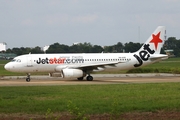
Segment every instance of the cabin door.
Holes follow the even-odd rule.
[[[27,56],[27,67],[32,67],[32,57],[31,56]]]

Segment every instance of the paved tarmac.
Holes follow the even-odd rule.
[[[180,82],[180,74],[171,74],[157,73],[155,74],[93,74],[91,75],[95,78],[94,79],[93,81],[85,81],[87,80],[80,81],[75,79],[77,78],[66,79],[58,77],[40,76],[31,76],[31,81],[29,82],[25,82],[26,76],[8,76],[0,77],[0,86],[39,86],[58,85],[77,85],[96,84],[128,84],[147,83],[153,83],[172,82]]]

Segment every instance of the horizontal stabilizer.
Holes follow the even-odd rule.
[[[149,58],[151,59],[149,60],[153,61],[160,60],[164,60],[168,58],[168,55],[160,54],[155,54]]]

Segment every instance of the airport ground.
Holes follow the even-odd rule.
[[[0,86],[43,86],[64,85],[78,85],[95,84],[99,84],[97,85],[104,84],[133,84],[150,83],[154,83],[175,82],[180,82],[180,74],[169,74],[157,73],[155,74],[93,74],[94,79],[93,81],[89,81],[83,80],[84,81],[79,81],[75,79],[64,79],[56,77],[42,76],[31,76],[31,80],[30,82],[26,82],[25,80],[26,76],[8,76],[0,77]],[[154,119],[160,120],[158,119],[167,120],[179,120],[180,118],[180,112],[176,111],[160,111],[156,112],[151,112],[131,113],[126,113],[122,115],[121,114],[121,119],[131,119],[140,120],[144,119],[149,120],[156,120]],[[45,119],[45,116],[37,115],[33,115],[11,114],[7,115],[3,114],[0,114],[0,120],[6,120],[10,119],[21,120],[29,120],[29,119],[34,117],[34,119],[32,120],[41,120]],[[97,120],[101,119],[102,120],[106,120],[110,119],[110,115],[105,114],[103,115],[98,115],[90,116],[90,119]],[[61,120],[64,119],[70,119],[69,115],[64,114],[66,115],[62,115]]]
[[[121,84],[140,83],[151,83],[170,82],[180,82],[180,74],[174,74],[156,73],[152,73],[148,74],[93,74],[94,80],[92,81],[85,81],[87,80],[80,81],[74,78],[65,79],[63,78],[58,77],[40,76],[31,76],[31,81],[29,82],[25,82],[26,76],[8,76],[0,77],[0,86],[34,86],[53,85],[75,85],[94,84]]]

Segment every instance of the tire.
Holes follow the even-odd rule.
[[[26,78],[26,82],[30,82],[30,78]]]
[[[87,78],[87,81],[93,81],[93,77],[91,76],[87,76],[86,80]]]

